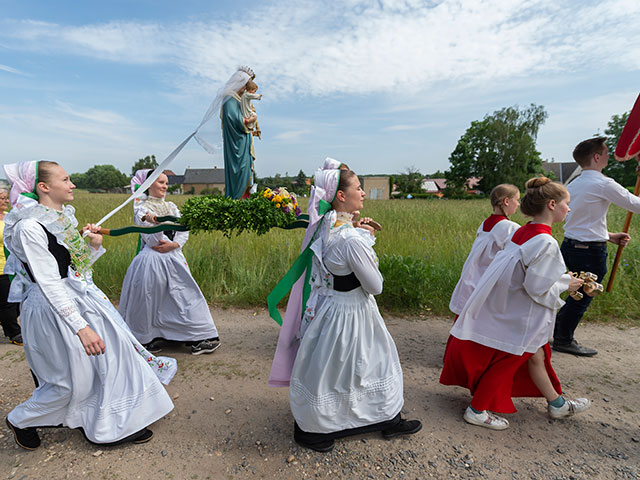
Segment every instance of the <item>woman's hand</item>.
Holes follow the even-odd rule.
[[[568,272],[572,277],[569,284],[568,291],[570,292],[574,292],[578,290],[583,284],[585,280],[576,277],[572,272]]]
[[[103,240],[103,236],[99,233],[100,231],[101,227],[93,224],[87,224],[82,228],[81,233],[84,235],[87,231],[86,235],[89,239],[89,244],[94,250],[98,250],[102,244]]]
[[[156,251],[162,253],[167,253],[175,249],[179,248],[179,244],[177,242],[173,242],[164,240],[160,240],[158,244],[152,247],[151,248]]]
[[[102,339],[88,326],[86,326],[78,331],[77,334],[84,348],[86,353],[90,356],[104,354],[106,347]]]

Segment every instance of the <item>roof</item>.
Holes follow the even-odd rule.
[[[446,188],[446,179],[424,179],[422,182],[422,189],[429,193],[433,193],[441,191]]]
[[[218,168],[202,168],[200,169],[186,169],[185,172],[183,184],[221,184],[225,183],[225,173],[224,169]]]
[[[175,172],[171,171],[173,170],[163,170],[163,173],[169,177],[172,176],[176,176]]]
[[[185,176],[183,175],[170,175],[172,176],[168,176],[168,183],[169,185],[173,185],[177,184],[179,185],[184,183],[184,180]]]
[[[564,184],[566,184],[571,177],[579,166],[576,162],[542,162],[542,169],[546,172],[552,172],[557,180]]]

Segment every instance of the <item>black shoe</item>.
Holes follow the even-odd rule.
[[[23,346],[23,339],[21,334],[18,334],[10,338],[10,343],[15,345],[22,346]]]
[[[18,445],[24,449],[29,450],[34,450],[40,446],[41,442],[36,430],[34,427],[23,429],[18,428],[12,425],[9,421],[7,416],[5,420],[8,427],[13,433],[15,441]]]
[[[157,353],[161,351],[163,345],[163,341],[158,339],[155,339],[150,342],[146,344],[143,344],[144,347],[148,352],[153,353]]]
[[[324,453],[332,451],[334,447],[335,443],[334,439],[316,443],[308,443],[295,439],[294,435],[294,439],[300,446],[319,452]]]
[[[597,354],[597,350],[587,347],[582,346],[574,339],[568,344],[564,344],[554,341],[551,347],[554,351],[559,352],[572,354],[578,356],[591,357]]]
[[[149,442],[153,437],[153,433],[150,429],[146,428],[142,430],[140,435],[135,438],[132,442],[134,444],[141,444]]]
[[[192,355],[208,354],[213,353],[216,349],[220,347],[220,342],[218,341],[203,340],[194,345],[191,345],[191,351]]]
[[[409,420],[401,419],[399,423],[393,427],[389,429],[382,431],[382,435],[385,439],[389,439],[401,435],[412,434],[416,433],[421,430],[422,426],[421,422],[418,420]]]

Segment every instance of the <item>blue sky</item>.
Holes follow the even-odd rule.
[[[582,1],[544,0],[494,0],[262,1],[138,0],[101,2],[0,0],[0,136],[3,163],[44,158],[58,161],[70,172],[82,172],[96,164],[113,164],[128,174],[135,159],[154,153],[161,160],[195,129],[218,89],[241,63],[253,67],[263,100],[255,103],[264,138],[255,141],[257,175],[312,173],[327,155],[342,160],[359,173],[396,173],[412,165],[424,173],[447,169],[449,154],[470,123],[504,106],[542,104],[550,115],[538,136],[538,148],[546,160],[569,161],[574,144],[605,128],[610,117],[630,109],[640,89],[640,42],[632,40],[640,22],[640,3],[635,0]],[[171,168],[181,174],[185,167],[223,166],[221,154],[208,155],[193,141],[177,158]]]

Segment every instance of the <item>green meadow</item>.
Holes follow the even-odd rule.
[[[362,213],[375,219],[384,226],[377,236],[376,249],[385,283],[383,293],[376,299],[385,312],[402,315],[428,314],[449,315],[448,302],[480,223],[490,213],[489,200],[410,200],[368,201]],[[192,272],[209,302],[220,306],[259,307],[266,306],[266,297],[297,257],[304,231],[275,229],[262,236],[249,233],[227,238],[218,232],[192,234],[184,250]],[[640,318],[640,287],[635,282],[640,276],[640,227],[636,227],[640,217],[631,226],[632,241],[625,250],[612,293],[600,295],[591,305],[586,318],[596,320],[624,320],[636,323]],[[118,300],[125,272],[135,253],[137,235],[128,235],[117,237],[105,237],[107,252],[94,266],[94,280],[114,302]],[[74,204],[80,225],[96,221],[126,198],[125,194],[92,194],[77,190]],[[105,224],[105,228],[115,228],[132,224],[132,207],[127,206]],[[610,231],[621,231],[626,212],[612,205],[608,220]],[[556,225],[553,230],[556,240],[562,241],[562,225]],[[609,244],[609,264],[611,268],[617,246]],[[169,196],[180,207],[189,196]],[[521,224],[526,221],[519,212],[511,218]],[[301,207],[305,210],[304,198]]]

